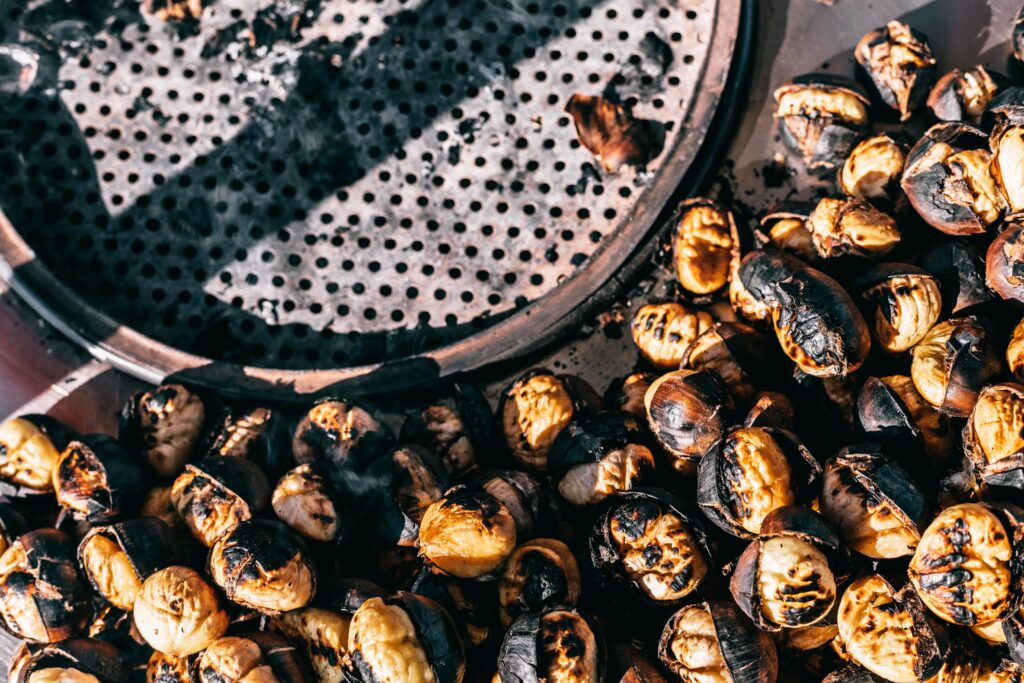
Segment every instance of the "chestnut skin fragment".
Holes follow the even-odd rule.
[[[886,133],[880,133],[860,141],[851,151],[838,175],[838,183],[841,189],[846,195],[862,199],[892,199],[897,196],[909,146],[896,136]]]
[[[1004,299],[1024,304],[1024,225],[1010,222],[990,244],[986,256],[986,282],[991,290]]]
[[[424,515],[419,528],[420,554],[440,571],[458,578],[470,579],[493,573],[499,569],[516,546],[517,528],[515,519],[503,502],[483,489],[466,486],[456,486],[431,505]]]
[[[180,473],[186,462],[192,460],[203,432],[206,416],[205,404],[199,396],[180,384],[164,384],[152,390],[135,394],[124,407],[119,415],[118,438],[131,448],[141,451],[152,469],[160,478],[171,478]]]
[[[853,80],[829,74],[807,74],[794,79],[774,90],[775,114],[784,141],[789,148],[799,153],[808,167],[813,170],[825,170],[837,167],[843,160],[869,122],[869,98]]]
[[[975,316],[949,319],[936,324],[912,350],[911,377],[918,392],[927,402],[941,412],[958,417],[965,417],[970,414],[981,388],[998,377],[1003,369],[986,326]]]
[[[706,371],[678,370],[657,378],[648,389],[644,399],[649,427],[659,445],[669,454],[672,467],[683,475],[695,474],[700,457],[721,438],[730,420],[733,404],[731,397],[717,376]]]
[[[573,119],[580,144],[596,156],[605,172],[616,173],[622,165],[642,167],[661,153],[665,137],[663,125],[655,121],[636,118],[629,109],[598,96],[590,96],[574,93],[568,101],[564,109]]]
[[[675,370],[684,360],[686,351],[695,339],[714,325],[714,319],[706,312],[689,308],[677,303],[661,303],[659,304],[647,304],[638,309],[631,325],[632,338],[639,351],[655,368],[665,371]]]
[[[33,492],[45,493],[53,490],[53,471],[62,452],[75,437],[69,429],[50,416],[30,414],[9,418],[0,424],[0,479]]]
[[[963,121],[977,125],[995,96],[1007,85],[1005,77],[989,70],[980,64],[968,69],[953,69],[938,79],[929,94],[927,104],[936,118],[942,121]]]
[[[116,608],[127,611],[132,610],[136,596],[146,578],[160,569],[173,564],[177,551],[173,532],[164,522],[154,517],[140,517],[119,522],[105,527],[95,527],[84,536],[78,547],[77,556],[81,570],[96,592]]]
[[[825,259],[846,255],[853,255],[868,258],[875,258],[886,254],[898,245],[901,239],[901,234],[893,218],[864,199],[846,196],[833,196],[822,198],[809,216],[806,224],[818,253]]]
[[[567,683],[602,683],[607,659],[602,635],[590,618],[572,608],[555,607],[544,610],[523,613],[509,628],[498,652],[497,670],[502,683],[532,683],[536,681],[557,681]]]
[[[902,120],[907,120],[922,102],[934,82],[936,62],[926,38],[921,34],[905,24],[891,20],[886,26],[870,32],[861,39],[855,49],[854,56],[871,78],[885,103],[898,111]]]
[[[735,220],[730,211],[706,199],[691,199],[681,205],[672,238],[672,249],[677,281],[684,290],[694,295],[706,295],[722,289],[729,281],[732,261],[739,258],[740,242]]]
[[[499,578],[498,585],[501,625],[506,628],[523,613],[560,605],[572,607],[578,602],[581,590],[581,576],[578,564],[570,549],[561,540],[545,538],[531,539],[516,548],[509,557]]]
[[[74,638],[47,645],[30,656],[24,667],[15,678],[11,678],[12,683],[128,683],[130,679],[130,667],[125,657],[114,645],[97,638]]]
[[[103,435],[89,435],[70,443],[61,454],[53,470],[53,483],[58,503],[72,511],[77,516],[93,522],[109,521],[135,509],[143,491],[143,475],[133,457],[113,438]]]
[[[1024,386],[1014,383],[999,383],[984,388],[980,393],[963,431],[964,450],[978,476],[988,484],[1024,489],[1024,413]]]
[[[148,644],[156,650],[170,656],[181,657],[199,652],[226,633],[230,620],[219,593],[196,571],[184,566],[170,566],[154,573],[147,578],[136,598],[133,613],[135,627]]]
[[[907,264],[884,263],[880,264],[857,277],[851,288],[854,295],[866,307],[865,316],[873,325],[874,339],[880,348],[890,353],[899,353],[909,350],[936,324],[942,312],[942,299],[939,281],[923,269]]]

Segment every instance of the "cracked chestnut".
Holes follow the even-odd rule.
[[[894,375],[879,378],[873,377],[867,379],[862,386],[857,401],[858,419],[863,430],[869,437],[888,443],[905,443],[907,439],[918,442],[931,460],[942,463],[949,460],[956,446],[956,432],[952,425],[950,416],[939,412],[919,394],[911,377],[904,375]]]
[[[872,325],[875,341],[879,347],[890,353],[900,353],[908,350],[920,341],[938,320],[942,312],[942,296],[938,280],[923,269],[907,264],[885,263],[869,269],[857,277],[850,290],[865,308],[865,317]]]
[[[989,484],[1024,489],[1024,386],[1014,383],[1000,383],[986,387],[980,392],[963,432],[964,450],[978,476]]]
[[[999,74],[992,72],[980,64],[968,69],[953,69],[938,79],[929,94],[927,104],[936,118],[942,121],[963,121],[977,125],[996,95],[1006,86],[1006,79]]]
[[[919,394],[930,404],[941,412],[958,417],[965,417],[970,414],[981,388],[996,379],[1002,371],[1002,366],[989,333],[984,324],[973,315],[944,321],[935,325],[912,350],[911,378]]]
[[[800,154],[807,166],[815,171],[836,168],[843,160],[869,122],[869,99],[860,87],[850,79],[828,74],[808,74],[793,79],[774,91],[775,113],[783,139],[788,147]]]
[[[228,681],[271,683],[312,683],[315,679],[304,653],[289,641],[277,634],[269,632],[254,632],[236,636],[224,636],[210,644],[195,662],[195,683],[222,683]]]
[[[61,454],[53,471],[53,483],[58,503],[80,517],[92,522],[108,521],[135,510],[140,501],[143,490],[143,474],[130,453],[118,442],[106,435],[89,435],[70,443]]]
[[[672,467],[681,474],[695,474],[700,459],[723,435],[728,424],[733,407],[733,401],[721,380],[710,372],[683,369],[663,375],[653,382],[645,396],[648,425],[660,446],[668,453]]]
[[[376,524],[383,538],[401,545],[415,545],[423,516],[430,505],[440,499],[449,486],[448,471],[439,455],[421,446],[406,445],[394,448],[381,464],[389,468],[388,492],[382,492],[380,508]]]
[[[47,645],[32,655],[16,678],[11,678],[11,683],[128,683],[130,679],[130,667],[122,653],[112,644],[96,638],[75,638]]]
[[[824,258],[852,255],[868,258],[876,258],[889,252],[900,242],[901,234],[893,218],[866,200],[845,196],[823,197],[808,218],[807,225],[813,242],[819,254]]]
[[[806,203],[788,203],[770,209],[761,219],[760,224],[765,239],[774,248],[797,257],[807,262],[812,262],[820,258],[807,226],[807,219],[814,207]]]
[[[572,607],[577,604],[581,590],[581,576],[578,564],[570,549],[561,540],[546,538],[531,539],[516,548],[509,557],[499,578],[498,591],[501,625],[506,628],[523,613],[561,605]]]
[[[692,199],[685,202],[680,208],[672,238],[672,249],[677,281],[684,290],[694,295],[707,295],[719,290],[727,284],[730,276],[732,261],[739,258],[739,237],[734,217],[730,211],[706,199]]]
[[[199,652],[224,635],[230,622],[220,594],[195,570],[182,566],[170,566],[156,572],[148,577],[136,597],[133,613],[135,627],[148,644],[159,652],[176,657],[182,657]]]
[[[516,521],[508,507],[495,496],[480,488],[457,485],[426,510],[419,527],[420,554],[440,571],[459,578],[475,578],[496,572],[515,548],[517,537]]]
[[[861,39],[855,49],[854,56],[873,81],[883,101],[892,108],[898,111],[902,120],[907,120],[923,101],[935,80],[936,60],[925,36],[905,24],[897,21],[890,21],[886,26],[870,32]]]
[[[563,683],[599,683],[604,680],[606,654],[604,641],[594,622],[577,610],[565,607],[553,607],[547,609],[523,613],[509,628],[499,650],[497,668],[502,683],[530,683],[534,681],[559,681]]]
[[[896,199],[899,193],[899,185],[909,147],[903,140],[889,133],[880,133],[860,141],[851,151],[838,175],[838,183],[843,192],[847,195],[861,199]]]
[[[991,290],[1004,299],[1024,304],[1024,224],[1010,222],[990,244],[986,256],[986,282]],[[1024,163],[1023,157],[1020,163]]]
[[[95,527],[86,534],[78,546],[77,557],[83,573],[97,593],[115,607],[127,611],[132,611],[135,599],[145,579],[160,569],[172,564],[177,554],[173,532],[164,522],[154,517],[141,517],[123,521],[107,526]]]
[[[172,478],[181,472],[186,462],[193,460],[206,420],[206,409],[203,401],[199,396],[180,384],[166,384],[151,390],[135,394],[124,407],[119,415],[118,438],[130,448],[140,451],[154,472],[161,478]]]
[[[719,322],[697,337],[685,352],[682,367],[698,371],[708,371],[718,376],[738,405],[747,405],[753,398],[758,386],[771,385],[778,379],[771,375],[781,358],[774,354],[775,347],[767,336],[747,324],[736,322]]]
[[[634,343],[643,356],[657,369],[668,371],[678,368],[684,359],[686,350],[698,336],[714,325],[714,319],[706,312],[689,308],[677,303],[644,304],[636,313],[631,326],[631,330]]]
[[[294,468],[283,476],[274,488],[271,499],[271,506],[276,516],[296,533],[308,540],[322,542],[331,542],[343,537],[348,527],[342,507],[328,481],[317,472],[313,464],[307,463]]]
[[[494,439],[493,413],[487,400],[477,388],[465,383],[455,383],[450,389],[428,405],[421,407],[409,413],[401,428],[400,439],[403,443],[415,443],[431,449],[440,454],[447,468],[454,473],[465,472],[480,464]]]
[[[0,479],[33,492],[45,493],[53,490],[53,472],[61,453],[74,437],[70,430],[49,416],[32,414],[8,419],[0,424]]]
[[[232,457],[209,457],[187,465],[184,471],[174,481],[171,491],[171,497],[176,510],[191,532],[203,545],[210,547],[219,538],[231,530],[240,522],[259,514],[269,506],[271,495],[269,485],[263,472],[258,466],[248,460]]]

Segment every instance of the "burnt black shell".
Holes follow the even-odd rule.
[[[1002,624],[1004,635],[1006,639],[1007,647],[1012,658],[1020,665],[1024,667],[1024,610],[1018,610],[1017,612],[1003,620]]]
[[[94,676],[102,683],[127,683],[130,678],[130,670],[121,653],[114,645],[95,638],[75,638],[48,645],[32,655],[27,665],[20,673],[16,683],[27,683],[34,672],[48,668],[59,668],[74,669]]]
[[[796,409],[791,399],[784,394],[773,391],[763,391],[756,396],[754,402],[743,421],[743,427],[762,427],[793,431],[796,421]]]
[[[541,620],[544,615],[553,611],[566,611],[579,615],[589,627],[594,637],[597,647],[598,671],[595,680],[603,682],[606,664],[606,649],[602,632],[595,621],[586,614],[573,608],[554,606],[543,610],[527,612],[519,616],[508,629],[498,654],[497,669],[502,683],[536,683],[547,679],[542,673],[538,642],[541,632]]]
[[[373,597],[384,598],[388,595],[388,591],[377,583],[366,579],[346,577],[330,576],[322,578],[312,604],[316,606],[348,614],[354,613],[363,603]]]
[[[271,493],[267,479],[261,468],[254,463],[245,459],[227,456],[214,456],[205,458],[186,465],[204,474],[232,492],[249,505],[253,513],[258,513],[269,505]]]
[[[948,316],[993,300],[994,296],[987,286],[985,280],[985,260],[973,244],[961,239],[956,239],[937,244],[923,251],[918,261],[919,265],[939,280],[942,295],[943,313]]]
[[[14,505],[0,502],[0,538],[3,539],[6,548],[19,536],[27,531],[29,526],[25,518]]]
[[[481,647],[498,631],[496,609],[497,601],[495,582],[460,580],[423,569],[413,582],[410,591],[418,595],[430,598],[441,606],[459,627],[462,640],[474,647]]]
[[[510,492],[515,499],[512,505],[501,496],[491,493],[515,515],[515,509],[523,510],[527,518],[523,519],[516,518],[517,534],[520,540],[546,533],[558,520],[557,498],[548,485],[533,475],[521,470],[492,470],[472,473],[466,480],[466,484],[492,492],[492,485],[499,480],[506,485],[501,488]]]
[[[650,440],[640,421],[634,416],[626,413],[610,412],[603,412],[573,418],[558,435],[553,443],[548,456],[548,471],[553,482],[557,482],[572,468],[578,465],[599,462],[606,454],[633,444],[650,448]]]
[[[77,487],[77,477],[81,476],[71,469],[64,459],[65,454],[73,450],[102,470],[105,478],[105,486],[97,488],[86,501],[87,511],[83,514],[91,522],[105,522],[135,512],[145,491],[142,472],[135,458],[117,441],[110,436],[99,434],[90,434],[70,443],[63,453],[54,475],[59,491],[73,493]]]
[[[392,449],[388,456],[379,460],[370,467],[368,472],[374,473],[381,471],[380,481],[387,481],[387,491],[378,491],[374,523],[380,535],[388,541],[408,545],[415,544],[419,531],[419,521],[413,516],[415,511],[410,506],[416,503],[402,499],[401,490],[409,486],[415,486],[421,481],[430,478],[442,496],[449,487],[449,473],[439,455],[423,446],[415,445],[401,445]],[[419,476],[413,476],[409,469],[402,467],[394,461],[394,456],[400,451],[404,451],[416,459],[415,468],[419,471]]]
[[[78,547],[78,557],[80,563],[82,551],[86,543],[93,535],[101,534],[114,541],[121,547],[141,581],[157,571],[175,563],[180,554],[180,549],[175,546],[179,539],[168,525],[158,518],[146,516],[126,520],[102,527],[95,527],[84,536]]]
[[[913,71],[901,70],[901,86],[910,85],[907,89],[907,107],[905,111],[900,106],[899,95],[876,67],[880,67],[886,71],[885,66],[872,63],[868,55],[868,49],[889,42],[890,38],[888,27],[883,27],[867,33],[856,46],[855,58],[871,79],[885,104],[900,112],[904,121],[916,110],[928,93],[935,79],[936,66],[934,58],[930,64],[925,64]],[[927,38],[923,33],[907,26],[912,40],[925,49],[921,50],[930,55],[931,51]]]

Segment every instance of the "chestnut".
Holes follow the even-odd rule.
[[[722,437],[729,422],[733,401],[720,379],[708,371],[677,370],[657,378],[649,388],[645,396],[648,425],[659,444],[668,454],[673,468],[683,474],[695,474],[700,457]]]
[[[872,438],[888,442],[904,442],[909,438],[921,444],[928,458],[936,462],[945,462],[950,458],[956,445],[956,433],[952,426],[950,416],[940,413],[919,394],[911,377],[903,375],[895,375],[878,378],[872,377],[867,379],[861,388],[857,403],[859,423],[866,434]]]
[[[893,218],[864,199],[840,195],[822,198],[809,216],[806,224],[818,253],[824,258],[851,255],[872,258],[881,256],[892,250],[900,242],[901,234]]]
[[[1011,337],[1006,350],[1006,358],[1009,369],[1015,378],[1020,382],[1024,382],[1024,319],[1017,324],[1012,332]]]
[[[388,470],[385,476],[389,490],[381,496],[376,522],[381,538],[402,545],[416,545],[420,522],[428,507],[440,498],[448,488],[448,471],[439,455],[421,446],[407,445],[395,447],[379,466]]]
[[[493,495],[480,488],[457,485],[426,510],[419,527],[419,545],[422,556],[440,571],[459,578],[475,578],[496,572],[515,548],[517,536],[516,521],[506,505]]]
[[[729,284],[729,301],[733,311],[740,318],[753,322],[765,321],[771,318],[772,310],[769,303],[749,290],[747,286],[739,276],[741,261],[736,259],[733,263],[733,271]],[[814,253],[814,257],[817,258],[817,253],[811,241],[811,249]],[[804,230],[807,234],[807,238],[810,243],[810,236],[805,226]],[[789,247],[785,247],[786,251],[790,251]]]
[[[154,573],[147,578],[136,597],[133,613],[134,623],[139,633],[152,648],[165,654],[180,657],[200,652],[224,634],[230,622],[219,593],[197,572],[187,567],[171,565]]]
[[[463,473],[478,465],[487,452],[494,439],[493,413],[487,400],[477,388],[465,383],[455,383],[450,390],[431,403],[409,413],[402,426],[400,440],[404,443],[414,443],[430,448],[440,454],[447,468],[454,473]]]
[[[788,203],[770,209],[762,218],[760,222],[762,230],[766,231],[767,242],[774,248],[790,254],[808,262],[818,260],[819,256],[807,226],[807,220],[814,206],[803,203]]]
[[[986,282],[991,290],[1004,299],[1024,304],[1024,225],[1010,222],[990,244],[986,256]]]
[[[199,396],[180,384],[164,384],[152,390],[135,394],[124,407],[119,415],[118,438],[129,447],[142,453],[152,469],[159,477],[170,478],[180,473],[187,461],[193,460],[206,420],[206,409],[203,401]]]
[[[402,592],[385,599],[374,597],[364,602],[353,615],[349,631],[348,649],[353,668],[362,681],[376,681],[383,683],[461,683],[465,675],[465,654],[463,645],[451,617],[435,602],[428,598],[410,593]]]
[[[758,539],[750,543],[739,558],[730,581],[730,591],[738,606],[763,630],[776,631],[782,628],[799,628],[819,622],[829,614],[838,597],[837,586],[845,576],[848,562],[838,534],[816,513],[803,508],[789,506],[775,509],[763,519]]]
[[[554,494],[550,489],[534,476],[520,470],[498,470],[481,473],[469,479],[467,483],[484,491],[493,497],[508,510],[514,521],[519,538],[527,538],[557,522],[552,518],[556,516],[557,508]]]
[[[908,574],[923,603],[936,615],[945,621],[965,626],[981,625],[1002,619],[1009,613],[1020,591],[1015,586],[1015,555],[1013,530],[1006,511],[987,504],[965,503],[949,507],[939,513],[923,533],[908,570]]]
[[[774,91],[775,113],[783,139],[788,147],[800,154],[807,166],[813,170],[834,168],[840,164],[869,122],[869,99],[860,87],[850,79],[828,74],[807,74],[793,79]]]
[[[315,680],[319,683],[343,683],[344,679],[342,665],[348,651],[348,640],[352,614],[313,605],[278,615],[270,620],[269,626],[293,642],[301,644],[311,665]]]
[[[239,523],[215,542],[209,553],[208,568],[211,577],[231,601],[266,614],[275,614],[301,608],[310,602],[316,590],[316,571],[305,547],[301,540],[280,523],[267,520],[246,520]]]
[[[909,147],[902,139],[888,133],[880,133],[860,141],[851,151],[838,175],[838,183],[840,188],[846,195],[861,199],[892,199],[898,196],[900,183]]]
[[[692,683],[700,681],[731,681],[735,683],[774,683],[779,673],[778,655],[774,642],[768,634],[758,630],[734,604],[725,602],[703,602],[683,607],[668,620],[658,641],[658,660],[677,680]]]
[[[47,645],[31,655],[24,667],[12,681],[16,683],[127,683],[130,679],[130,668],[121,652],[112,644],[96,638],[74,638]]]
[[[437,573],[425,567],[416,577],[410,587],[410,592],[432,599],[450,615],[457,626],[464,643],[471,648],[491,647],[491,635],[497,632],[495,616],[496,594],[494,582],[463,580]]]
[[[891,461],[876,444],[860,444],[844,448],[825,464],[818,501],[821,515],[836,528],[849,548],[872,559],[890,559],[911,555],[919,542],[927,513],[925,496],[909,474],[897,464]]]
[[[627,641],[619,641],[612,646],[610,654],[612,661],[610,672],[622,672],[621,678],[618,679],[618,683],[669,683],[669,678],[653,656],[649,655],[643,641],[631,639]],[[616,681],[615,677],[606,680]]]
[[[1024,413],[1024,386],[1014,383],[999,383],[984,388],[980,393],[963,431],[964,450],[978,476],[989,484],[1024,489]]]
[[[546,470],[548,452],[556,436],[576,414],[600,409],[602,402],[594,389],[582,379],[568,375],[556,375],[543,368],[535,368],[523,374],[504,390],[497,411],[506,446],[516,462],[530,470]]]
[[[89,617],[89,592],[78,572],[73,538],[55,529],[39,529],[22,535],[0,557],[0,619],[4,628],[17,637],[36,642],[54,642],[71,637],[83,629]]]
[[[664,144],[664,129],[657,122],[636,118],[628,108],[599,96],[590,96],[574,92],[564,109],[573,119],[579,143],[596,156],[605,172],[616,173],[622,165],[641,167],[659,154]]]
[[[990,112],[994,122],[989,140],[989,146],[992,152],[991,171],[996,184],[1006,201],[1008,213],[1015,218],[1024,210],[1024,175],[1020,168],[1024,161],[1024,88],[1011,88],[1000,94],[991,104]]]
[[[857,277],[851,290],[865,308],[865,316],[873,325],[874,339],[881,348],[890,353],[899,353],[909,350],[937,323],[943,308],[939,281],[923,269],[907,264],[885,263],[869,269]]]
[[[929,94],[927,104],[936,118],[942,121],[962,121],[974,124],[978,124],[997,93],[1005,87],[1006,77],[990,71],[980,64],[968,69],[953,69],[938,79]]]
[[[714,571],[709,538],[697,512],[667,490],[650,488],[636,490],[618,495],[607,510],[597,519],[588,540],[591,560],[606,582],[634,600],[658,606],[678,604],[699,589]]]
[[[207,456],[228,456],[245,458],[254,462],[262,468],[270,475],[280,475],[294,463],[290,445],[279,411],[266,407],[255,407],[247,409],[227,411],[219,420],[212,434],[205,452]]]
[[[518,546],[507,559],[498,582],[501,625],[506,628],[523,613],[560,605],[572,607],[577,604],[581,590],[581,576],[578,564],[570,549],[561,540],[538,537]]]
[[[765,517],[776,508],[793,505],[807,498],[812,485],[821,473],[821,466],[793,433],[762,427],[739,427],[729,431],[722,440],[704,455],[698,468],[697,501],[701,509],[710,520],[729,534],[742,538],[756,538]]]
[[[945,320],[935,325],[912,350],[911,378],[919,394],[930,404],[941,412],[958,417],[965,417],[970,414],[981,388],[998,377],[1002,369],[1001,364],[988,331],[979,319],[973,316]]]
[[[677,303],[644,304],[636,313],[631,326],[633,341],[643,356],[658,370],[672,370],[678,368],[684,359],[685,351],[696,338],[714,324],[713,318],[706,312],[687,308]]]
[[[988,140],[982,131],[969,125],[957,122],[937,124],[928,130],[910,151],[900,184],[914,209],[928,224],[940,231],[952,235],[966,235],[983,233],[1002,218],[1006,204],[990,171],[991,155],[987,148]]]
[[[548,459],[548,472],[563,499],[575,506],[593,505],[616,493],[634,488],[655,471],[655,458],[648,444],[648,439],[636,417],[624,413],[604,412],[572,419],[560,433],[552,445]]]
[[[154,650],[147,663],[146,670],[146,683],[196,683],[197,679],[193,674],[197,655],[193,655],[181,657],[167,655]]]
[[[606,403],[610,409],[618,410],[644,419],[646,415],[644,404],[644,397],[649,387],[657,377],[655,373],[643,372],[635,372],[614,382],[607,393]]]
[[[143,477],[141,471],[130,454],[113,438],[103,435],[89,435],[70,443],[61,454],[53,471],[53,483],[58,503],[79,516],[93,522],[100,522],[113,519],[135,509],[143,491]]]
[[[603,639],[595,624],[585,615],[572,608],[553,607],[547,609],[523,613],[509,628],[499,650],[497,667],[502,683],[530,683],[534,681],[558,681],[566,683],[599,683],[604,680],[606,654]]]
[[[154,517],[139,517],[107,526],[95,527],[87,533],[78,546],[77,557],[83,573],[97,593],[118,609],[129,611],[133,609],[134,601],[145,579],[156,571],[172,564],[176,553],[175,542],[172,531],[164,522]]]
[[[277,517],[295,532],[307,540],[325,542],[337,540],[342,537],[347,527],[342,508],[328,481],[318,473],[313,464],[307,463],[296,467],[284,475],[274,488],[271,500],[271,506]]]
[[[1024,683],[1024,666],[1009,659],[1000,659],[985,657],[981,661],[974,683]]]
[[[925,36],[905,24],[897,21],[889,21],[886,26],[870,32],[859,41],[854,53],[856,59],[873,81],[884,102],[899,113],[902,120],[907,120],[922,102],[934,82],[936,61]]]
[[[694,295],[707,295],[719,290],[729,281],[731,261],[739,258],[739,237],[735,221],[730,211],[706,199],[690,199],[680,206],[671,242],[676,275],[680,286],[687,292]]]
[[[971,243],[961,239],[955,239],[936,245],[922,252],[917,263],[939,281],[942,295],[944,314],[956,314],[969,308],[993,301],[995,297],[985,282],[985,259]]]
[[[748,404],[757,391],[756,387],[772,381],[768,369],[777,365],[778,359],[771,354],[775,347],[764,334],[746,324],[737,322],[720,322],[697,337],[684,353],[683,367],[698,371],[708,371],[718,376],[738,404]]]
[[[312,683],[315,679],[304,654],[293,644],[278,634],[267,632],[252,632],[244,635],[222,637],[210,644],[197,660],[195,666],[197,683],[221,683],[225,681],[272,683]]]
[[[241,458],[217,456],[202,459],[186,466],[184,471],[175,480],[172,486],[171,495],[175,508],[191,532],[203,545],[210,547],[219,538],[231,530],[239,523],[261,513],[270,504],[270,490],[263,471],[252,462]]]
[[[74,437],[68,429],[49,416],[31,414],[7,419],[0,424],[0,479],[33,492],[45,493],[53,490],[53,471],[62,452]]]

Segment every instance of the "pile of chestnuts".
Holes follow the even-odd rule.
[[[405,419],[362,400],[333,395],[301,409],[227,405],[211,393],[173,382],[134,396],[120,413],[117,435],[79,434],[46,415],[21,415],[0,423],[0,626],[22,642],[10,665],[10,683],[776,683],[1024,683],[1024,275],[1024,88],[985,66],[961,65],[943,75],[925,36],[895,20],[863,37],[855,51],[861,79],[819,74],[797,76],[774,91],[781,138],[812,172],[834,181],[834,193],[765,210],[758,218],[710,199],[689,199],[672,219],[665,272],[675,287],[669,299],[637,303],[631,326],[638,362],[602,393],[580,378],[537,367],[513,379],[494,407],[480,391],[459,381],[391,401]],[[636,160],[642,128],[609,103],[580,96],[571,103],[578,130],[607,171]],[[1013,39],[1024,47],[1024,16]]]

